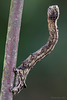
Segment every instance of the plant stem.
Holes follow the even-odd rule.
[[[13,96],[10,90],[10,87],[13,86],[14,77],[13,68],[16,67],[17,54],[18,48],[19,36],[21,23],[21,19],[23,6],[24,0],[11,0],[10,14],[9,17],[8,30],[7,35],[6,46],[5,50],[4,63],[3,74],[2,81],[1,96],[1,100],[12,100],[13,98]]]

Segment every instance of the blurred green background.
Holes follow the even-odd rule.
[[[49,6],[54,5],[58,5],[60,9],[60,17],[58,21],[59,33],[59,40],[55,48],[52,52],[51,54],[46,57],[41,61],[35,65],[35,66],[31,71],[28,76],[27,79],[26,84],[27,82],[27,88],[21,91],[18,95],[14,96],[14,100],[51,100],[57,100],[55,99],[62,100],[62,99],[65,100],[65,99],[67,100],[67,1],[65,0],[25,0],[24,3],[24,7],[23,12],[21,29],[20,33],[20,37],[18,55],[17,66],[21,64],[22,60],[26,59],[29,55],[37,50],[47,42],[49,36],[47,20],[47,10]],[[11,0],[0,0],[0,81],[1,83],[2,72],[3,67],[3,63],[5,48],[5,43],[6,39],[8,22],[10,5]],[[0,85],[1,87],[1,84]]]

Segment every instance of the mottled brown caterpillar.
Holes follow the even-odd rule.
[[[42,59],[51,52],[54,48],[58,40],[58,32],[57,25],[57,21],[59,17],[59,7],[56,5],[52,5],[54,6],[50,6],[48,9],[47,17],[48,23],[48,27],[50,36],[47,43],[37,51],[31,54],[27,59],[23,61],[21,65],[17,68],[14,68],[15,76],[16,76],[15,85],[11,90],[13,94],[14,93],[15,94],[20,92],[23,88],[26,88],[26,82],[25,84],[26,78],[28,74],[31,69],[32,67],[33,69],[33,67],[36,63]]]

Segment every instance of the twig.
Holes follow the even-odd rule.
[[[16,75],[15,85],[12,89],[11,91],[15,94],[20,92],[25,86],[26,88],[26,82],[25,84],[26,78],[28,74],[31,69],[32,67],[33,69],[33,67],[36,63],[42,59],[51,52],[54,48],[58,40],[58,34],[57,25],[57,21],[59,17],[59,9],[57,5],[52,5],[54,6],[50,6],[48,9],[48,27],[50,36],[47,43],[37,51],[36,52],[31,54],[27,59],[23,61],[21,65],[17,68],[14,68],[14,71]]]
[[[13,98],[12,92],[10,91],[10,87],[13,86],[14,76],[13,69],[16,65],[17,53],[18,48],[19,36],[21,23],[21,19],[23,6],[24,0],[11,0],[10,14],[9,17],[8,29],[7,36],[6,45],[5,52],[4,63],[3,74],[2,81],[1,96],[1,100],[12,100]]]

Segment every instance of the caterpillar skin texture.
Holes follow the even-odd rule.
[[[14,72],[16,77],[15,84],[15,85],[11,90],[13,94],[19,93],[23,88],[26,88],[26,83],[25,83],[27,76],[29,72],[37,62],[44,58],[44,57],[50,53],[51,53],[51,52],[54,48],[58,40],[58,32],[57,25],[57,21],[59,17],[59,7],[56,5],[52,5],[54,6],[50,6],[48,9],[47,15],[48,27],[50,36],[49,37],[48,42],[37,51],[31,54],[27,59],[23,61],[21,65],[17,68],[14,68]]]

